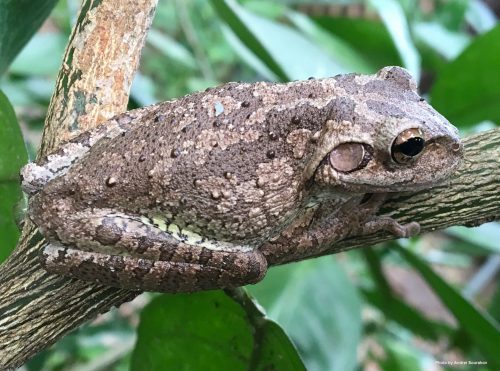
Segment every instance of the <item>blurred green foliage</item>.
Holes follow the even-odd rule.
[[[0,76],[4,73],[14,58],[24,45],[37,30],[49,14],[57,2],[56,0],[42,0],[38,1],[35,7],[30,0],[19,0],[15,1],[5,0],[0,0],[0,51]]]
[[[19,236],[19,231],[16,225],[16,208],[21,201],[22,195],[19,182],[19,172],[20,168],[27,160],[27,154],[19,125],[17,121],[15,113],[7,98],[0,90],[0,247],[0,261],[3,261],[14,247]]]
[[[383,370],[426,370],[445,360],[486,361],[487,365],[465,365],[461,369],[499,370],[500,291],[491,278],[498,274],[500,226],[494,222],[474,229],[455,228],[414,239],[389,242],[375,249],[365,249],[273,268],[264,281],[247,289],[256,301],[252,302],[242,289],[227,295],[219,291],[187,295],[145,295],[64,338],[50,349],[42,352],[26,365],[28,370],[99,369],[265,369],[354,370],[376,365]],[[495,14],[480,0],[443,1],[369,0],[371,11],[349,17],[345,7],[359,2],[349,1],[288,1],[240,0],[161,0],[142,57],[141,67],[132,87],[130,107],[142,106],[229,81],[288,80],[327,76],[350,72],[372,73],[386,65],[401,65],[410,70],[433,105],[465,133],[496,126],[500,118],[500,31]],[[21,193],[16,179],[19,167],[27,160],[19,129],[19,122],[32,155],[36,145],[64,49],[79,5],[77,0],[59,1],[41,31],[32,36],[56,2],[41,1],[33,8],[25,1],[0,0],[0,74],[0,87],[16,109],[17,121],[6,98],[0,93],[0,258],[7,256],[18,237],[13,211]]]
[[[265,317],[246,295],[247,294],[242,289],[232,291],[230,295],[236,298],[236,301],[221,291],[209,292],[201,292],[193,294],[165,294],[154,298],[142,312],[140,325],[138,329],[138,340],[132,356],[131,370],[161,370],[166,365],[175,370],[189,369],[198,370],[237,370],[241,369],[264,370],[280,370],[301,371],[305,369],[293,345],[280,327]],[[168,344],[164,341],[159,339],[168,339]]]

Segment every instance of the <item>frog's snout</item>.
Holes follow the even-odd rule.
[[[453,158],[463,158],[464,151],[464,147],[462,141],[457,137],[446,137],[439,141],[439,142],[445,149],[447,153],[451,154],[452,159]]]

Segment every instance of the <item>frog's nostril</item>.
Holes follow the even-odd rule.
[[[451,148],[453,152],[457,152],[461,150],[461,146],[462,147],[460,143],[456,142],[452,144]]]

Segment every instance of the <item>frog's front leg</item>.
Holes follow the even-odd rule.
[[[334,202],[325,202],[316,209],[312,209],[293,222],[276,238],[262,246],[261,250],[270,265],[299,260],[318,255],[333,243],[344,239],[350,236],[371,234],[381,230],[389,231],[398,237],[409,237],[419,233],[420,227],[418,223],[414,222],[402,225],[392,218],[385,216],[376,216],[377,212],[388,195],[380,193],[361,198],[354,198],[343,205],[339,208],[335,208]]]
[[[107,215],[104,210],[101,217],[74,214],[56,234],[63,233],[66,246],[56,243],[51,243],[42,250],[41,255],[42,264],[48,271],[111,286],[148,291],[173,292],[187,292],[240,286],[256,282],[262,279],[267,269],[267,262],[259,250],[243,247],[206,247],[207,242],[202,241],[198,244],[183,242],[158,226],[147,224],[140,219],[122,214]],[[91,240],[80,239],[82,236],[93,236]],[[73,242],[69,236],[81,236]],[[93,215],[99,215],[99,211],[94,210]],[[78,248],[70,247],[77,244]],[[79,221],[73,225],[73,221]]]
[[[384,230],[389,232],[400,238],[407,238],[419,233],[420,227],[417,222],[412,222],[402,225],[393,218],[386,216],[377,216],[376,214],[389,195],[385,193],[366,194],[360,201],[356,199],[340,208],[336,216],[332,217],[328,216],[328,212],[325,212],[325,216],[321,218],[317,223],[320,228],[315,231],[311,231],[312,236],[316,235],[316,239],[322,239],[322,243],[331,243],[337,240],[343,239],[352,235],[363,235],[372,234],[378,231]],[[342,230],[339,234],[336,230],[340,220],[342,220]],[[327,228],[329,223],[334,228]]]

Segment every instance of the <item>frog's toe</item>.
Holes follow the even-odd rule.
[[[401,236],[406,238],[414,236],[420,233],[421,228],[419,223],[417,222],[410,222],[410,223],[402,225],[402,227],[404,230],[404,236]]]
[[[419,223],[415,222],[411,222],[403,225],[399,223],[394,219],[390,217],[383,216],[374,218],[367,222],[363,226],[363,234],[369,234],[374,233],[381,230],[385,230],[393,234],[398,237],[403,238],[407,238],[415,235],[420,232],[420,227]]]

